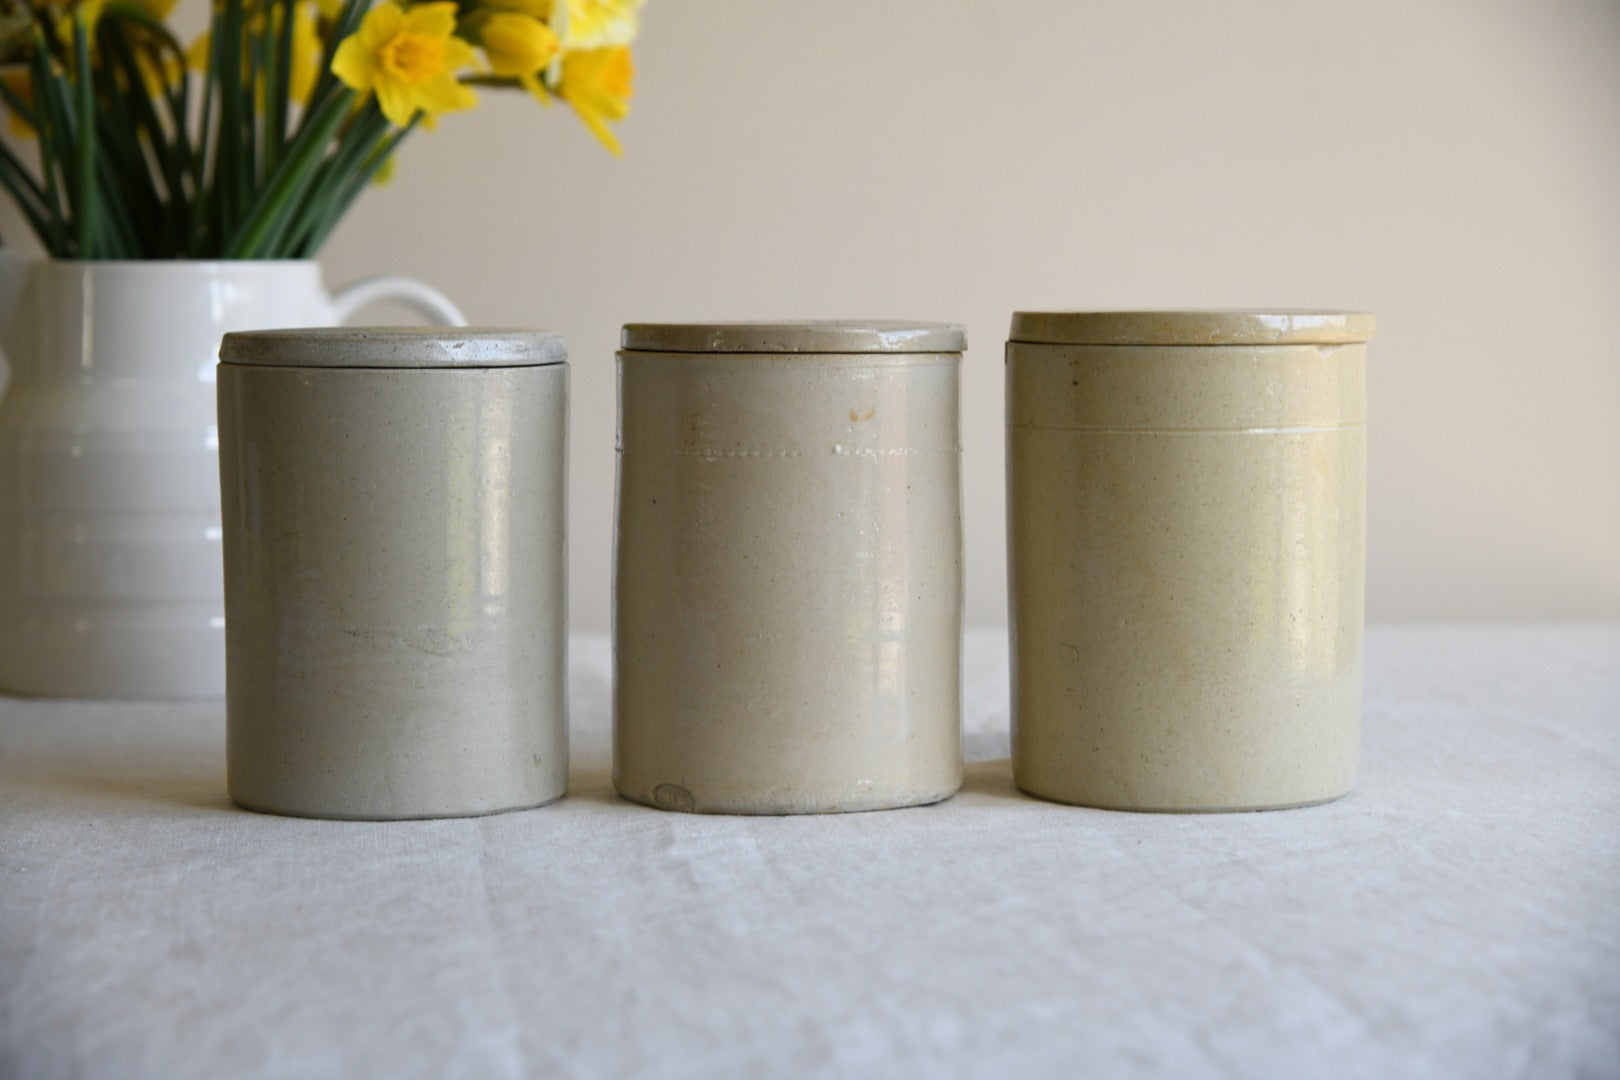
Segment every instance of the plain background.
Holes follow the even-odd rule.
[[[1362,3],[997,0],[651,0],[637,51],[637,93],[619,161],[602,150],[568,111],[486,91],[480,108],[411,138],[391,184],[367,194],[322,255],[329,283],[382,271],[420,275],[452,293],[475,323],[549,326],[565,333],[573,358],[571,502],[572,618],[576,629],[603,629],[609,616],[614,454],[614,358],[624,321],[802,317],[894,317],[965,322],[969,332],[963,402],[969,621],[1004,622],[1002,347],[1014,308],[1327,306],[1372,309],[1380,324],[1370,355],[1369,619],[1378,621],[1620,618],[1620,5],[1611,0],[1371,0]]]

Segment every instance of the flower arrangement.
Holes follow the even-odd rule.
[[[259,259],[312,257],[368,183],[383,178],[401,142],[419,126],[431,128],[439,115],[472,107],[481,88],[522,90],[544,103],[561,98],[613,153],[621,152],[610,124],[625,117],[632,91],[632,45],[644,0],[215,0],[208,31],[186,48],[168,26],[172,0],[0,0],[0,101],[10,113],[11,133],[34,139],[37,169],[14,147],[0,143],[0,181],[50,255],[65,259]]]

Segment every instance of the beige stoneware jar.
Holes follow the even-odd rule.
[[[564,794],[567,765],[565,677],[565,471],[568,371],[561,337],[545,331],[390,328],[251,332],[225,336],[217,377],[225,576],[228,787],[233,800],[252,809],[313,817],[387,819],[472,815],[542,805]]]
[[[935,324],[813,323],[628,325],[619,355],[619,453],[615,588],[614,784],[625,798],[669,810],[745,814],[813,813],[894,808],[944,800],[961,786],[960,687],[962,579],[958,373],[965,339],[960,327]]]
[[[1015,780],[1030,794],[1067,803],[1128,810],[1219,811],[1289,807],[1329,801],[1352,790],[1357,768],[1362,669],[1365,480],[1364,369],[1372,316],[1337,312],[1016,313],[1006,357],[1009,553]]]

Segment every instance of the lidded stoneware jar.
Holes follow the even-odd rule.
[[[1278,808],[1328,801],[1352,789],[1357,767],[1362,668],[1365,471],[1364,366],[1372,316],[1337,312],[1131,312],[1015,314],[1006,369],[1014,773],[1019,787],[1045,799],[1108,808],[1181,812]]]
[[[625,798],[673,811],[772,814],[873,810],[929,803],[949,797],[961,784],[960,699],[962,572],[958,409],[963,330],[940,324],[812,322],[808,323],[629,325],[619,355],[619,452],[615,587],[614,783]]]
[[[471,815],[541,805],[564,794],[567,764],[565,677],[565,466],[569,374],[561,337],[543,330],[389,328],[252,332],[226,335],[217,376],[225,575],[228,785],[232,799],[248,808],[315,817],[383,819]]]

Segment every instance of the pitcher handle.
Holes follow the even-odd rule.
[[[433,323],[446,326],[466,326],[467,321],[460,309],[442,292],[423,282],[402,276],[385,275],[359,279],[335,291],[331,301],[335,322],[343,323],[359,308],[376,301],[396,302],[408,307]]]

